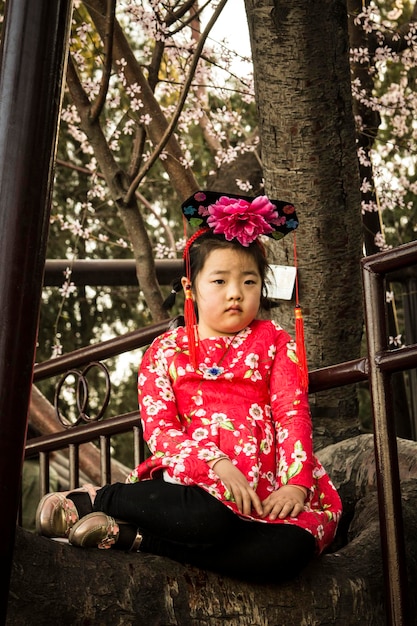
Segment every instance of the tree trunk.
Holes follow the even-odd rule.
[[[314,369],[359,357],[362,331],[362,295],[360,275],[361,241],[360,196],[348,53],[349,48],[346,3],[339,0],[317,2],[266,0],[245,0],[252,50],[266,192],[272,197],[288,200],[295,204],[300,220],[297,236],[300,300],[303,309],[309,368]],[[321,445],[345,438],[358,433],[356,392],[350,388],[315,395],[311,400],[317,437]],[[292,237],[273,245],[277,264],[293,264]],[[293,328],[293,308],[282,304],[279,310],[279,322],[289,330]]]
[[[281,585],[250,584],[204,571],[163,558],[141,553],[127,553],[115,550],[80,549],[18,529],[11,581],[7,626],[17,626],[34,623],[34,614],[38,626],[51,624],[96,625],[199,626],[287,626],[339,624],[345,626],[364,624],[385,626],[386,622],[377,501],[375,487],[375,469],[372,436],[365,435],[331,446],[320,455],[341,494],[345,509],[334,551],[317,558],[293,581]],[[417,523],[417,443],[399,440],[398,445],[401,472],[411,605],[407,624],[416,624],[416,599],[414,591],[417,583],[417,542],[415,530]]]

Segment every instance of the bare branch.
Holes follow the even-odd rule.
[[[175,11],[169,11],[165,20],[165,23],[169,26],[177,22],[183,18],[188,12],[194,9],[196,4],[196,0],[188,0],[182,3]]]
[[[165,43],[162,41],[156,41],[155,44],[152,55],[152,59],[150,64],[148,67],[148,83],[153,93],[159,80],[159,71],[165,48]]]
[[[93,122],[100,116],[106,100],[112,67],[112,61],[114,30],[116,0],[107,0],[106,23],[106,30],[104,38],[104,59],[103,70],[99,92],[96,100],[91,107],[91,118]]]
[[[135,174],[138,170],[143,157],[143,153],[146,139],[146,131],[144,125],[138,125],[133,143],[133,144],[129,167],[128,172],[129,179],[132,179]]]
[[[175,34],[187,26],[190,26],[195,18],[199,16],[203,12],[206,7],[210,5],[211,0],[207,0],[202,6],[198,7],[198,2],[195,0],[187,0],[189,1],[183,4],[178,11],[171,13],[171,19],[166,21],[168,26],[172,24],[181,20],[179,27],[170,31],[171,35]],[[187,19],[182,19],[186,12],[190,11],[190,15]],[[196,10],[196,4],[198,8]]]

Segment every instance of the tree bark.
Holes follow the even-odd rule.
[[[276,0],[245,0],[251,42],[266,192],[269,196],[291,201],[295,204],[300,220],[297,236],[300,300],[303,310],[309,366],[314,369],[359,357],[362,331],[362,296],[360,274],[361,240],[360,190],[353,118],[348,52],[349,48],[346,3],[342,1],[306,2],[299,0],[289,3]],[[356,393],[348,388],[312,396],[311,400],[314,413],[317,439],[323,444],[342,439],[358,433]],[[274,245],[276,263],[293,265],[292,236]],[[279,322],[289,330],[294,326],[292,307],[282,304],[279,309]]]

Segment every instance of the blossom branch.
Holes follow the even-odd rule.
[[[133,251],[136,263],[136,273],[147,304],[155,321],[167,318],[167,313],[162,306],[163,298],[158,284],[151,245],[142,216],[138,208],[135,196],[127,206],[122,199],[127,185],[126,175],[119,167],[111,152],[98,119],[92,122],[90,115],[90,102],[81,84],[70,56],[68,63],[67,82],[71,96],[79,113],[82,127],[89,140],[108,186],[112,197],[115,202],[133,247]]]
[[[69,56],[67,74],[67,83],[72,99],[76,106],[80,117],[82,126],[94,150],[96,157],[99,162],[105,179],[109,187],[112,197],[116,201],[121,200],[124,194],[124,190],[122,184],[123,174],[113,156],[97,118],[93,119],[90,114],[91,108],[91,103],[81,84],[70,54]]]
[[[167,126],[167,121],[156,98],[144,76],[141,68],[117,20],[115,21],[113,56],[113,62],[124,63],[124,75],[128,85],[140,88],[143,105],[149,116],[150,120],[146,127],[146,132],[154,145],[158,144]],[[183,153],[175,136],[171,135],[165,147],[167,157],[162,163],[169,177],[173,187],[181,198],[185,199],[199,187],[191,168],[185,169],[182,163]],[[104,0],[89,0],[88,7],[91,17],[101,37],[105,34],[105,25],[103,17],[104,9]],[[134,156],[138,162],[138,153]]]
[[[176,242],[172,230],[162,217],[159,212],[155,211],[151,203],[137,190],[136,196],[140,203],[144,205],[148,213],[152,213],[154,219],[158,222],[165,232],[169,247],[168,245],[170,251],[176,251]],[[69,162],[58,159],[56,161],[57,165],[73,170],[86,175],[90,177],[94,175],[98,178],[104,179],[103,173],[98,172],[94,173],[88,168],[75,165]],[[120,245],[120,240],[117,244]]]
[[[165,220],[163,220],[160,214],[156,211],[154,209],[151,203],[137,190],[136,196],[141,203],[146,209],[148,213],[152,213],[154,217],[160,224],[163,228],[166,234],[167,239],[169,243],[169,247],[171,251],[176,252],[176,245],[175,238],[172,231],[169,227]]]
[[[227,1],[228,0],[221,0],[218,5],[201,36],[195,50],[187,77],[184,84],[176,109],[169,124],[152,154],[146,162],[133,180],[125,197],[127,203],[144,177],[159,157],[171,136],[174,130],[183,109],[198,63],[208,35],[217,20]]]

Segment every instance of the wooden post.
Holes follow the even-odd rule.
[[[71,14],[71,0],[9,0],[6,5],[0,54],[0,339],[0,567],[2,578],[0,601],[0,624],[5,622],[19,498],[19,487],[31,388],[48,226],[58,121]]]

